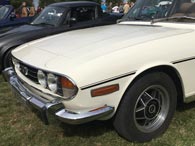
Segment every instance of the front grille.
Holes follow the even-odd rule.
[[[20,64],[20,72],[26,77],[32,81],[38,84],[38,80],[37,75],[38,69],[36,69],[25,64],[21,63]]]

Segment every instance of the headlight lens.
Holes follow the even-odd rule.
[[[20,65],[18,61],[19,60],[17,60],[14,58],[12,58],[12,62],[15,67],[19,70],[20,70]]]
[[[40,83],[42,87],[46,88],[47,87],[46,76],[44,72],[40,70],[38,70],[37,76],[39,84]]]
[[[60,81],[61,83],[63,93],[64,97],[64,98],[69,99],[73,98],[76,94],[77,94],[78,90],[77,86],[69,79],[65,77],[61,77]]]
[[[58,77],[50,73],[47,75],[47,80],[48,88],[54,93],[56,93],[58,89]]]

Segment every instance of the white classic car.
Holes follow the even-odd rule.
[[[28,105],[37,108],[41,111],[46,122],[48,122],[48,115],[52,114],[59,119],[64,122],[72,124],[78,124],[95,120],[106,120],[113,117],[113,123],[116,130],[120,135],[130,141],[136,141],[141,142],[148,141],[160,135],[166,130],[170,123],[178,103],[193,101],[195,96],[195,39],[195,4],[193,1],[175,0],[169,0],[165,1],[159,0],[138,0],[128,14],[115,25],[105,26],[72,31],[34,41],[23,45],[19,47],[12,52],[13,58],[13,68],[8,68],[3,71],[4,76],[9,82],[12,87]]]

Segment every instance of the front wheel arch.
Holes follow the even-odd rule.
[[[133,86],[133,85],[137,80],[141,78],[145,75],[153,72],[163,72],[170,76],[174,83],[176,87],[177,91],[177,104],[179,105],[183,104],[184,100],[184,91],[183,82],[181,77],[179,73],[174,67],[166,65],[162,65],[158,66],[155,66],[147,69],[141,72],[133,79],[127,88],[122,97],[124,96],[126,91]],[[122,98],[121,99],[122,101]],[[120,106],[120,103],[119,104]]]

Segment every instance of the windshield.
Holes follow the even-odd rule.
[[[7,14],[7,13],[9,10],[9,8],[5,6],[0,6],[0,20],[4,18]]]
[[[136,4],[132,8],[124,18],[127,18],[131,20],[149,20],[161,18],[166,17],[169,13],[173,3],[173,0],[165,0],[167,1],[159,0],[137,0]]]
[[[150,20],[163,18],[179,16],[195,17],[195,0],[137,0],[136,4],[129,10],[128,14],[124,16],[122,20],[141,20],[150,21]]]
[[[59,7],[46,7],[41,13],[31,24],[33,24],[37,25],[42,24],[56,26],[58,24],[62,17],[64,12],[65,12],[65,8]]]
[[[195,0],[177,0],[174,7],[173,8],[171,14],[172,17],[180,16],[184,17],[182,16],[191,17],[195,17]]]

